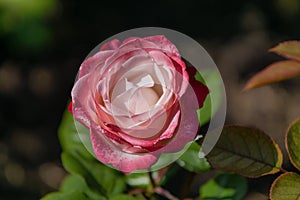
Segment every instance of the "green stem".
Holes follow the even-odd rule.
[[[152,198],[151,197],[155,191],[155,189],[156,185],[151,172],[147,172],[148,177],[150,182],[149,186],[147,188],[146,195],[148,198]]]
[[[156,184],[153,178],[152,173],[153,172],[147,172],[150,182],[150,183],[153,189],[154,188],[156,187]]]
[[[179,200],[179,198],[178,198],[173,195],[167,190],[164,189],[160,187],[156,187],[155,190],[156,193],[167,198],[167,199],[174,200]]]
[[[160,187],[156,184],[151,172],[147,172],[150,182],[149,189],[148,187],[147,193],[147,197],[150,199],[156,199],[152,196],[153,194],[154,193],[155,193],[165,197],[166,198],[172,200],[179,200],[178,198],[173,195],[167,190],[164,189]]]

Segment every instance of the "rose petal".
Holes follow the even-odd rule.
[[[120,75],[124,75],[128,69],[124,68],[123,67],[124,60],[128,60],[136,55],[144,56],[148,56],[144,50],[138,49],[126,53],[122,52],[116,53],[108,58],[105,62],[105,63],[101,69],[96,69],[95,72],[99,74],[98,78],[98,82],[102,80],[101,88],[98,87],[98,91],[101,95],[104,101],[104,103],[110,102],[110,93],[112,89],[111,87],[114,86],[117,81],[121,79]],[[105,106],[109,107],[109,104]],[[97,83],[97,80],[94,82]]]
[[[75,84],[73,88],[71,93],[72,99],[73,114],[76,119],[86,126],[89,127],[91,123],[92,120],[93,122],[96,118],[95,109],[91,107],[93,104],[93,99],[91,98],[89,86],[89,74],[85,76],[80,78]]]
[[[178,123],[180,123],[179,129],[177,131],[175,138],[172,139],[172,141],[177,139],[177,143],[186,143],[194,139],[192,138],[197,134],[198,126],[198,120],[197,116],[196,111],[198,107],[197,100],[195,95],[194,92],[190,86],[189,86],[186,93],[181,97],[180,102],[180,108],[182,112],[182,115],[180,119],[182,121],[178,122],[175,120],[172,121],[174,122],[168,122],[166,123],[171,124],[170,126],[174,125],[174,127],[178,127]],[[173,111],[177,109],[174,106],[174,108],[169,109]],[[162,138],[166,135],[162,134]],[[171,128],[168,130],[172,130]],[[173,118],[175,119],[176,117]],[[161,137],[160,140],[162,139]]]
[[[187,72],[186,71],[186,67],[185,63],[180,59],[182,58],[175,57],[171,57],[174,66],[177,72],[175,78],[177,82],[181,82],[183,84],[179,85],[179,84],[176,86],[180,88],[175,90],[179,92],[177,94],[180,96],[185,92],[187,87],[189,83],[189,77]]]
[[[153,58],[158,65],[161,65],[167,67],[173,68],[179,73],[175,73],[174,77],[172,81],[176,81],[176,87],[173,86],[174,90],[175,93],[181,95],[183,94],[187,86],[186,85],[188,82],[182,80],[184,79],[188,80],[188,75],[185,70],[186,69],[186,65],[185,64],[181,59],[182,58],[172,55],[165,54],[158,50],[151,50],[153,51],[149,51],[149,55]],[[180,91],[177,90],[180,89]],[[181,83],[183,84],[178,84]]]
[[[150,168],[152,164],[156,163],[157,157],[150,153],[141,153],[139,154],[127,153],[119,149],[110,141],[105,137],[103,131],[105,130],[91,128],[90,130],[92,143],[95,154],[98,159],[102,162],[106,164],[111,164],[112,166],[125,173],[130,173],[136,170],[141,170]],[[98,126],[95,125],[91,127]]]
[[[158,49],[160,49],[164,51],[169,53],[178,57],[180,57],[179,51],[178,50],[174,44],[164,36],[162,35],[155,35],[157,36],[153,36],[142,38],[145,40],[147,40],[153,42],[156,46],[157,44]]]
[[[148,42],[149,44],[139,42],[141,41],[139,40],[133,40],[126,44],[122,45],[116,50],[115,50],[113,55],[106,60],[105,63],[106,68],[109,66],[114,66],[114,64],[113,63],[117,61],[125,61],[135,55],[147,55],[145,49],[143,48],[148,46],[150,49],[154,45]],[[117,68],[120,69],[121,67],[121,66]],[[121,63],[120,63],[121,65],[123,64]]]
[[[160,134],[160,136],[156,138],[151,140],[147,139],[140,138],[130,136],[126,134],[119,133],[120,137],[126,141],[134,146],[139,146],[142,148],[150,147],[156,144],[160,141],[171,138],[173,135],[176,128],[178,124],[180,113],[180,111],[178,111],[172,119],[167,128],[164,132]],[[157,130],[158,128],[153,127],[153,130],[156,134],[162,132],[159,130]],[[151,131],[152,130],[147,130],[147,132]],[[146,131],[145,129],[144,131]]]
[[[120,138],[133,146],[139,146],[142,148],[150,147],[152,145],[156,144],[161,141],[172,137],[173,133],[179,122],[180,111],[178,109],[178,104],[174,104],[169,110],[160,109],[160,115],[153,117],[149,118],[145,125],[141,124],[133,128],[126,128],[128,129],[117,127],[112,125],[108,125],[109,127],[113,127],[113,129],[107,131],[111,131],[112,135],[107,136],[114,140],[117,139],[113,136],[116,135]]]
[[[136,37],[132,37],[125,39],[122,43],[122,45],[126,45],[131,42],[136,41],[141,41],[143,45],[142,48],[147,49],[154,49],[158,50],[163,51],[172,55],[174,55],[180,57],[178,50],[175,45],[164,36],[162,35],[157,35],[155,36],[151,36],[142,38]]]
[[[95,68],[99,67],[101,68],[107,58],[111,56],[113,53],[113,51],[101,51],[88,58],[81,64],[78,75],[78,78],[82,77],[91,72],[95,70]]]
[[[110,50],[114,50],[118,48],[120,46],[121,42],[119,40],[115,39],[106,43],[101,46],[100,51]]]
[[[194,92],[190,85],[188,86],[184,95],[180,98],[179,103],[180,103],[181,115],[179,125],[177,131],[177,132],[171,140],[162,148],[154,152],[158,154],[172,152],[176,152],[183,149],[184,146],[189,142],[193,141],[198,132],[199,127],[198,124],[199,124],[196,109],[197,111],[198,105],[197,100]]]
[[[136,37],[128,37],[130,38],[125,38],[127,39],[123,40],[122,45],[125,44],[126,44],[134,40],[139,40],[142,38]]]
[[[146,75],[144,74],[151,74],[151,78],[152,78],[155,84],[160,84],[164,85],[166,84],[170,84],[170,80],[171,78],[169,74],[168,78],[163,81],[167,83],[161,83],[162,79],[156,76],[158,76],[158,74],[162,74],[162,72],[171,74],[171,73],[167,71],[170,71],[167,67],[163,68],[155,66],[154,65],[154,69],[148,65],[150,64],[144,64],[140,66],[134,66],[135,62],[131,62],[133,64],[131,70],[130,68],[128,72],[123,72],[123,76],[119,77],[119,82],[127,82],[124,80],[127,76],[130,80],[131,79],[135,76],[137,77],[142,77]],[[111,110],[111,105],[106,103],[110,102],[109,97],[106,96],[110,93],[108,93],[107,88],[108,87],[103,84],[104,81],[100,80],[102,81],[98,82],[102,84],[98,86],[98,90],[100,94],[104,99],[105,105],[107,109]],[[111,82],[109,85],[113,85],[115,86],[112,90],[111,99],[113,102],[115,98],[115,96],[118,96],[119,91],[124,91],[124,87],[122,90],[121,88],[123,84],[125,87],[125,84]],[[163,103],[167,105],[167,101],[169,101],[172,95],[169,91],[165,91],[162,95],[158,103],[162,104]],[[139,84],[138,86],[143,87],[141,86],[148,87],[153,86],[153,82],[151,80],[151,85],[145,85]],[[111,114],[117,115],[116,110]],[[172,88],[171,86],[167,86],[168,88]],[[165,94],[169,94],[165,97],[164,96]],[[163,77],[167,77],[164,74]],[[163,97],[164,101],[161,101]],[[120,85],[120,87],[116,87],[119,85]],[[138,76],[138,74],[142,75]],[[106,93],[105,91],[101,90],[106,90]],[[126,123],[128,122],[123,122]]]

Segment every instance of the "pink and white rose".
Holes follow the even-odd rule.
[[[123,41],[113,40],[103,45],[98,52],[84,61],[81,66],[78,74],[78,78],[72,90],[72,112],[75,119],[87,127],[90,131],[91,142],[96,156],[102,163],[109,164],[126,173],[143,169],[149,169],[157,160],[162,153],[178,151],[195,138],[199,124],[196,115],[187,112],[196,112],[197,107],[201,107],[208,92],[208,88],[193,78],[196,72],[193,67],[186,67],[176,47],[165,36],[159,35],[142,38],[129,38]],[[190,92],[188,88],[193,88],[198,100],[195,105],[191,96],[194,92]]]

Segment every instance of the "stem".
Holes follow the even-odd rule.
[[[165,197],[170,200],[179,200],[179,198],[178,198],[173,195],[168,191],[160,187],[156,187],[155,190],[156,193],[160,195]]]
[[[128,194],[133,195],[141,194],[146,191],[145,190],[144,188],[137,188],[130,190],[128,193]]]
[[[151,197],[155,191],[155,189],[156,185],[152,176],[152,173],[151,172],[147,172],[148,177],[150,182],[149,186],[148,186],[145,194],[148,199],[151,199]]]
[[[165,167],[165,168],[159,170],[158,173],[158,174],[154,181],[155,181],[156,185],[160,185],[163,177],[165,176],[169,169],[169,167]]]
[[[169,192],[169,191],[164,189],[160,187],[156,184],[151,172],[147,172],[150,182],[150,186],[148,190],[148,195],[146,196],[151,197],[152,194],[155,193],[165,197],[168,199],[173,200],[178,200],[180,199],[176,197]]]
[[[288,171],[281,167],[280,170],[282,173],[287,173]]]
[[[156,186],[156,184],[154,180],[151,172],[147,172],[150,182],[152,188],[155,188]]]

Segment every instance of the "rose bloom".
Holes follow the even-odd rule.
[[[74,118],[89,129],[94,152],[99,161],[108,164],[125,173],[129,173],[138,170],[149,169],[158,159],[162,153],[175,152],[180,150],[197,135],[199,124],[196,113],[197,108],[201,107],[208,93],[207,87],[194,79],[196,71],[193,67],[186,67],[176,47],[165,36],[159,35],[142,38],[129,38],[123,41],[113,40],[103,45],[98,52],[84,61],[79,69],[78,78],[72,90],[72,104],[71,108]]]

